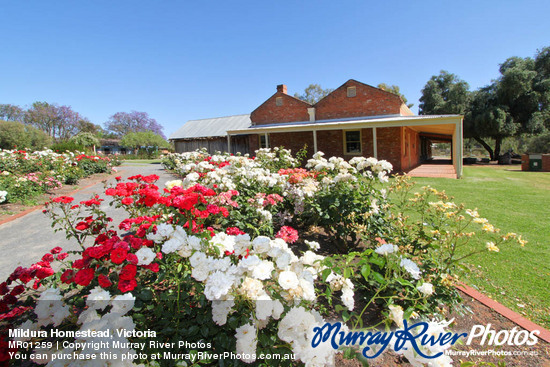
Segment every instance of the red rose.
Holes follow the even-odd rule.
[[[66,284],[70,284],[73,282],[74,278],[74,271],[70,269],[68,269],[61,275],[61,279],[62,283]]]
[[[98,281],[100,286],[104,288],[107,288],[111,286],[112,284],[112,283],[109,278],[105,275],[104,274],[100,274],[98,277]]]
[[[89,224],[86,222],[82,222],[84,221],[80,222],[75,226],[76,230],[82,231],[87,229],[89,228]]]
[[[129,219],[124,219],[119,225],[119,229],[124,230],[129,230],[131,227],[132,221]]]
[[[8,293],[9,291],[9,287],[8,287],[6,282],[4,282],[0,284],[0,295],[4,295]]]
[[[74,198],[66,196],[60,196],[58,197],[53,199],[52,201],[58,203],[63,203],[68,204],[75,200],[74,199]]]
[[[61,254],[57,255],[57,260],[61,260],[59,261],[63,260],[68,257],[68,253],[59,253]]]
[[[132,264],[137,265],[139,260],[138,259],[136,255],[132,253],[128,253],[126,258],[126,262],[127,261]]]
[[[25,284],[32,280],[32,277],[29,269],[25,269],[18,275],[18,279]]]
[[[123,293],[131,291],[137,286],[137,283],[135,279],[130,279],[132,280],[123,280],[119,281],[118,285],[118,289]]]
[[[54,259],[53,255],[50,253],[45,254],[42,258],[42,260],[48,262],[52,262]]]
[[[242,235],[246,233],[242,231],[237,227],[230,227],[226,229],[226,234],[235,236],[238,235]]]
[[[121,200],[122,204],[127,205],[128,205],[132,204],[134,200],[130,197],[127,197]]]
[[[159,264],[157,263],[152,263],[146,266],[142,266],[145,268],[152,271],[152,272],[157,273],[159,270]]]
[[[55,247],[51,250],[50,251],[51,254],[57,254],[61,252],[62,250],[62,248],[58,246],[56,247]]]
[[[133,264],[129,264],[125,266],[124,266],[121,271],[119,275],[119,278],[125,280],[130,280],[135,278],[137,271],[137,266]]]
[[[52,275],[55,273],[53,269],[50,267],[42,267],[38,269],[36,273],[36,277],[39,279],[43,279]]]
[[[126,260],[127,254],[127,250],[123,248],[115,248],[111,253],[110,258],[112,262],[116,264],[120,264]]]
[[[82,269],[77,272],[74,278],[74,282],[79,285],[84,286],[88,286],[91,282],[93,279],[95,274],[94,269],[90,268],[84,268],[86,269]]]
[[[24,292],[25,288],[23,285],[19,285],[15,287],[14,287],[10,294],[14,296],[20,295],[20,294]]]
[[[15,304],[17,302],[17,298],[14,296],[10,294],[3,296],[3,301],[8,304]]]

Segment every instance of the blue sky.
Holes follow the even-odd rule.
[[[420,91],[430,77],[444,69],[456,74],[470,84],[471,89],[480,88],[498,76],[498,65],[510,56],[533,57],[537,49],[550,45],[549,1],[333,1],[112,1],[0,0],[0,43],[2,50],[0,61],[0,102],[27,106],[38,100],[69,106],[101,126],[115,112],[136,110],[146,112],[164,126],[166,135],[171,134],[187,120],[249,113],[275,92],[276,84],[286,84],[290,94],[301,92],[311,83],[318,83],[324,88],[336,88],[351,78],[375,86],[381,82],[398,85],[417,111]]]

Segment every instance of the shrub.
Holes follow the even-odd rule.
[[[51,140],[49,136],[42,131],[31,126],[25,125],[19,122],[9,121],[11,122],[0,121],[0,149],[13,149],[18,148],[35,150],[36,149],[42,149],[51,144]]]

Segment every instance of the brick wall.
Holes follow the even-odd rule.
[[[522,171],[529,171],[529,156],[528,154],[524,154],[520,157],[522,157],[522,161],[521,166]]]
[[[294,155],[304,147],[304,145],[307,145],[307,157],[310,158],[314,154],[313,149],[314,151],[313,133],[310,131],[304,131],[306,132],[270,133],[269,136],[270,146],[273,148],[282,146],[286,148],[291,150],[292,154]]]
[[[349,80],[315,105],[316,111],[316,119],[319,120],[345,118],[367,116],[397,114],[401,113],[402,100],[399,96],[367,85],[353,80]],[[347,91],[348,87],[356,87],[356,97],[347,97]]]
[[[326,160],[332,156],[343,157],[343,134],[342,130],[328,130],[326,131],[317,131],[317,144],[318,150],[324,152]]]
[[[402,151],[401,147],[402,143],[401,139],[403,127],[387,127],[385,128],[377,128],[377,151],[379,160],[388,160],[393,166],[393,172],[396,173],[402,171],[401,162],[401,155]]]
[[[254,152],[259,149],[259,135],[255,134],[251,134],[250,136],[249,134],[249,153],[251,156],[254,155]]]
[[[250,114],[251,121],[256,125],[263,125],[276,123],[302,121],[309,121],[309,117],[308,108],[312,107],[310,104],[288,95],[282,91],[278,91]],[[278,97],[282,98],[282,105],[277,106],[276,101]]]
[[[546,172],[550,172],[550,154],[543,154],[542,157],[542,171]]]

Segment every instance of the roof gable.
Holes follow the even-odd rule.
[[[316,112],[316,119],[320,120],[340,118],[345,118],[365,116],[387,115],[400,114],[401,106],[403,103],[401,97],[397,95],[369,85],[350,79],[325,97],[315,104]],[[355,87],[355,96],[348,98],[348,88]]]
[[[250,116],[252,123],[256,125],[275,123],[298,121],[308,121],[309,119],[308,108],[314,107],[311,104],[289,95],[282,91],[279,90],[270,97],[252,112]],[[281,104],[277,103],[278,98]]]

